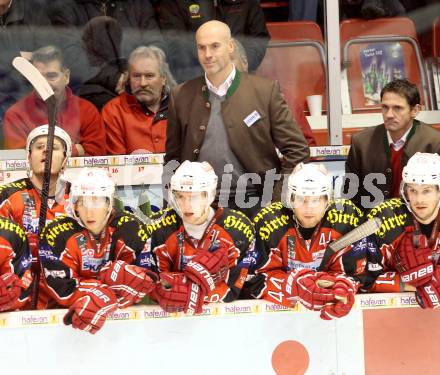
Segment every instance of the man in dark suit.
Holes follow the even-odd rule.
[[[387,198],[399,197],[402,172],[403,167],[407,164],[409,158],[417,152],[440,153],[440,132],[430,126],[415,119],[420,110],[420,96],[417,86],[405,79],[397,79],[385,85],[381,92],[382,112],[384,123],[365,130],[353,136],[350,151],[346,163],[345,172],[357,175],[359,184],[355,183],[357,179],[354,175],[348,175],[344,185],[344,193],[359,207],[370,208]]]
[[[226,177],[219,180],[220,196],[220,204],[243,209],[251,216],[261,205],[260,197],[266,203],[272,199],[272,187],[269,176],[276,173],[289,174],[298,163],[307,160],[309,156],[309,150],[303,134],[295,122],[281,93],[278,82],[240,72],[231,61],[231,54],[234,48],[229,27],[220,21],[209,21],[202,25],[195,34],[199,60],[205,72],[205,76],[188,81],[173,89],[170,99],[165,162],[172,160],[206,161],[212,165],[217,175]],[[275,183],[274,199],[280,199],[282,180]],[[250,197],[254,198],[246,204],[242,204]],[[277,148],[282,157],[277,156]]]

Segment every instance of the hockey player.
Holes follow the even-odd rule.
[[[13,182],[0,187],[0,215],[9,218],[22,226],[25,230],[28,237],[32,252],[36,255],[39,226],[39,220],[41,200],[41,190],[43,185],[44,165],[46,156],[46,152],[48,129],[48,125],[42,125],[32,130],[28,135],[26,144],[28,168],[27,171],[28,177]],[[62,174],[67,164],[67,161],[71,154],[72,147],[69,135],[61,128],[56,125],[53,151],[47,217],[47,221],[53,220],[57,216],[64,214],[64,186],[59,178]]]
[[[30,288],[32,277],[30,273],[31,257],[25,232],[19,225],[8,219],[0,217],[0,312],[14,310],[23,306],[30,297]]]
[[[34,274],[39,273],[39,264],[37,260],[38,246],[39,221],[41,202],[41,191],[43,184],[44,167],[47,147],[48,125],[42,125],[32,130],[27,137],[26,145],[28,166],[27,171],[28,177],[0,186],[0,215],[12,220],[24,228],[27,236],[30,249],[33,256],[32,270]],[[46,223],[52,220],[57,216],[64,214],[65,184],[61,177],[71,154],[72,148],[70,136],[61,128],[57,126],[55,128],[49,191],[48,208],[46,212]],[[45,308],[48,297],[39,282],[38,302],[33,302],[37,308]],[[23,308],[31,308],[31,305],[27,305]]]
[[[438,262],[440,254],[439,214],[440,200],[440,158],[439,154],[422,153],[418,152],[410,158],[402,173],[401,199],[396,198],[387,200],[375,207],[366,215],[370,218],[377,217],[382,218],[382,226],[375,234],[374,238],[380,253],[378,263],[383,268],[383,272],[377,280],[371,291],[397,292],[407,290],[416,290],[416,295],[419,305],[424,308],[434,308],[440,306],[440,268]]]
[[[40,259],[49,291],[58,304],[68,307],[69,311],[64,318],[65,323],[79,329],[95,333],[102,327],[108,315],[119,307],[125,307],[137,302],[154,288],[154,282],[149,275],[155,276],[146,269],[130,264],[136,260],[136,253],[141,251],[145,244],[145,237],[141,238],[140,223],[134,216],[123,212],[116,212],[113,208],[115,185],[105,170],[84,168],[72,183],[66,210],[69,215],[54,220],[43,229],[40,240]]]
[[[290,307],[294,306],[298,299],[308,309],[320,311],[321,318],[328,320],[348,314],[354,302],[354,296],[360,284],[368,283],[368,279],[364,272],[367,260],[367,248],[363,246],[355,252],[350,251],[350,246],[333,255],[328,263],[322,264],[328,244],[357,227],[363,220],[362,212],[349,200],[332,200],[331,179],[323,165],[300,163],[288,178],[288,190],[283,203],[277,202],[262,209],[253,219],[256,229],[257,242],[256,246],[262,257],[257,267],[254,278],[249,280],[245,287],[245,294],[264,299]],[[329,272],[316,271],[321,267]],[[348,278],[347,274],[355,276]]]
[[[211,208],[215,197],[217,184],[217,177],[211,166],[207,163],[185,161],[176,171],[171,180],[168,203],[172,207],[166,210],[160,219],[151,225],[146,226],[145,231],[151,234],[150,243],[140,255],[138,262],[139,266],[149,267],[160,274],[161,281],[152,296],[166,312],[182,311],[188,314],[198,314],[202,312],[203,304],[211,302],[230,302],[237,299],[247,275],[249,265],[255,262],[254,241],[254,229],[249,219],[240,212],[225,208]]]

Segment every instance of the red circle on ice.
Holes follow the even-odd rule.
[[[275,348],[272,354],[272,366],[277,375],[303,375],[309,366],[310,358],[307,349],[298,341],[289,340],[281,343]]]

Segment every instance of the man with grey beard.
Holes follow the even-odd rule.
[[[107,154],[130,154],[134,152],[143,152],[160,153],[165,151],[168,104],[168,95],[170,88],[175,85],[175,81],[171,74],[163,51],[157,47],[152,46],[148,47],[142,46],[135,49],[131,54],[128,61],[128,80],[127,91],[107,103],[102,110],[102,115],[106,129],[107,141]]]

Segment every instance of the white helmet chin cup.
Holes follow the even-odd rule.
[[[411,210],[410,206],[405,194],[405,184],[435,185],[436,185],[440,188],[440,156],[436,153],[426,153],[416,152],[408,161],[407,165],[403,168],[402,175],[402,182],[400,188],[400,192],[401,196],[407,205],[408,209]]]
[[[69,199],[66,209],[66,213],[77,220],[82,226],[84,226],[80,219],[76,214],[75,209],[75,205],[80,196],[101,197],[107,197],[109,200],[109,210],[106,219],[107,220],[112,210],[115,191],[115,186],[114,182],[109,175],[107,170],[100,168],[86,168],[88,167],[82,169],[76,178],[72,181],[70,190]]]
[[[46,123],[46,125],[42,125],[35,128],[30,132],[27,138],[26,144],[26,148],[27,152],[30,152],[31,145],[34,140],[38,137],[43,136],[47,136],[49,131],[49,127]],[[66,148],[66,156],[71,158],[72,150],[72,143],[71,139],[69,135],[66,131],[56,125],[54,135],[63,141]]]
[[[308,164],[300,163],[295,168],[291,175],[288,178],[288,187],[287,194],[284,195],[283,204],[287,207],[292,209],[292,199],[294,195],[318,197],[319,196],[326,195],[329,202],[332,196],[332,182],[327,170],[326,169],[323,164]]]
[[[181,216],[181,211],[176,201],[174,193],[176,191],[189,192],[206,192],[207,196],[207,202],[204,211],[212,204],[215,199],[218,179],[211,165],[206,162],[196,162],[184,161],[179,167],[171,178],[170,188],[168,192],[169,205]]]

